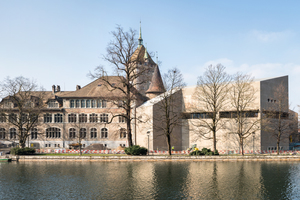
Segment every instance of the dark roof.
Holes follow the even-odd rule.
[[[151,83],[148,90],[147,89],[146,93],[161,93],[165,92],[164,84],[163,83],[159,68],[158,69],[158,65],[156,65],[152,78]]]

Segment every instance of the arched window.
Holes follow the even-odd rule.
[[[107,128],[102,128],[101,131],[101,138],[107,138],[108,136],[108,132]]]
[[[95,128],[91,128],[90,131],[91,138],[97,138],[97,129]]]
[[[16,129],[15,128],[11,128],[10,131],[10,139],[16,139]]]
[[[69,138],[75,138],[76,136],[76,129],[74,128],[70,128],[69,131]]]
[[[93,113],[89,115],[89,119],[90,123],[93,123],[98,122],[98,115],[94,113]]]
[[[100,114],[100,122],[103,123],[107,123],[108,121],[108,114]]]
[[[46,131],[46,138],[59,138],[61,137],[61,133],[59,128],[47,128]]]
[[[52,114],[47,113],[45,114],[44,115],[44,123],[51,123],[52,121]]]
[[[81,128],[80,131],[80,138],[86,138],[86,128]]]
[[[37,139],[37,133],[38,135],[37,128],[33,128],[32,130],[31,128],[31,139]]]
[[[81,113],[83,114],[79,114],[79,122],[82,123],[86,123],[87,121],[87,114]]]
[[[57,123],[62,123],[63,119],[62,118],[62,114],[61,114],[58,113],[54,115],[54,122]]]
[[[120,138],[126,138],[126,129],[125,128],[121,128],[120,131]]]
[[[5,139],[5,129],[4,128],[0,128],[0,139]]]
[[[72,113],[70,114],[68,114],[68,119],[69,123],[73,123],[77,122],[77,118],[76,114]]]
[[[74,104],[74,100],[70,100],[70,108],[74,108],[75,107]]]

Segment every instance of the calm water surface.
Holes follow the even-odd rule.
[[[0,163],[0,198],[3,199],[146,199],[144,200],[153,199],[300,199],[300,162],[242,162],[237,162],[40,162]]]

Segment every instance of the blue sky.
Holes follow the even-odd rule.
[[[300,96],[298,89],[300,82],[300,28],[299,23],[300,15],[299,8],[300,1],[257,1],[253,0],[235,1],[231,0],[209,1],[144,1],[122,0],[118,1],[48,0],[0,0],[0,81],[8,76],[13,77],[21,75],[25,77],[32,78],[49,90],[53,84],[60,85],[63,90],[75,90],[76,85],[84,86],[91,81],[86,74],[100,64],[110,68],[109,64],[104,62],[101,57],[105,52],[108,42],[112,39],[110,32],[114,30],[117,24],[122,26],[127,30],[131,28],[138,30],[140,19],[142,23],[142,34],[149,51],[158,52],[159,59],[162,63],[161,68],[162,73],[173,67],[179,68],[184,75],[187,85],[195,85],[198,76],[202,74],[208,65],[222,63],[227,69],[228,73],[233,74],[239,71],[250,73],[257,78],[262,78],[289,75],[289,83],[290,101],[294,110],[298,111]]]

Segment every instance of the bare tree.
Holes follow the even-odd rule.
[[[126,118],[127,133],[128,145],[132,147],[132,130],[131,123],[136,117],[133,113],[134,109],[138,103],[138,98],[143,99],[142,95],[137,91],[137,87],[143,84],[149,80],[140,78],[145,76],[149,69],[149,67],[145,65],[141,65],[141,57],[137,56],[133,56],[135,50],[137,46],[136,38],[136,31],[130,29],[129,32],[125,32],[122,27],[118,26],[116,31],[111,32],[113,39],[108,45],[107,50],[107,54],[103,57],[105,61],[111,64],[113,69],[115,78],[117,79],[117,83],[109,78],[106,71],[103,66],[97,67],[94,72],[89,74],[93,78],[100,78],[104,83],[108,90],[112,92],[118,92],[117,96],[109,99],[111,102],[116,104],[119,108],[123,109],[124,113],[122,114],[113,114],[111,120],[112,120],[116,117],[122,116]]]
[[[176,67],[168,71],[168,73],[164,74],[163,79],[164,86],[167,92],[163,93],[159,95],[160,101],[159,99],[158,105],[160,112],[156,113],[154,118],[153,116],[153,120],[154,126],[152,127],[158,131],[161,131],[163,136],[165,137],[168,148],[169,155],[171,155],[171,150],[172,142],[171,138],[176,139],[173,135],[176,128],[180,128],[182,117],[181,106],[182,108],[182,102],[181,104],[182,99],[180,94],[181,90],[185,85],[182,74]]]
[[[280,150],[279,146],[282,139],[286,139],[297,130],[297,119],[293,118],[294,117],[291,112],[289,108],[288,95],[287,86],[286,88],[282,82],[278,87],[275,88],[274,93],[274,99],[269,99],[270,103],[267,109],[263,111],[263,116],[262,125],[264,130],[269,133],[272,137],[276,138],[277,154],[278,156],[279,154],[279,150]]]
[[[234,134],[238,136],[239,144],[241,150],[241,154],[244,155],[244,140],[254,132],[260,129],[259,125],[260,121],[257,117],[258,115],[258,110],[253,110],[254,100],[255,102],[256,97],[255,95],[256,91],[253,85],[253,78],[249,75],[238,73],[234,76],[229,95],[230,101],[230,105],[233,111],[227,113],[229,118],[233,118],[233,120],[230,120],[228,128],[229,128],[229,134]]]
[[[217,134],[218,130],[224,128],[224,120],[221,120],[219,112],[225,108],[228,96],[229,86],[232,77],[225,72],[225,67],[219,64],[215,66],[210,65],[206,70],[203,76],[198,76],[197,86],[195,91],[194,98],[198,104],[194,104],[192,108],[196,120],[192,120],[193,130],[199,137],[204,139],[213,141],[213,151],[217,150]]]
[[[45,95],[42,88],[38,88],[38,86],[35,82],[21,76],[13,79],[7,78],[0,84],[1,91],[3,92],[3,97],[1,103],[1,117],[2,122],[8,122],[9,125],[15,126],[17,130],[9,135],[11,136],[4,139],[11,140],[18,140],[20,147],[24,149],[26,141],[30,135],[31,129],[35,127],[39,121],[39,117],[45,105],[44,99]]]

